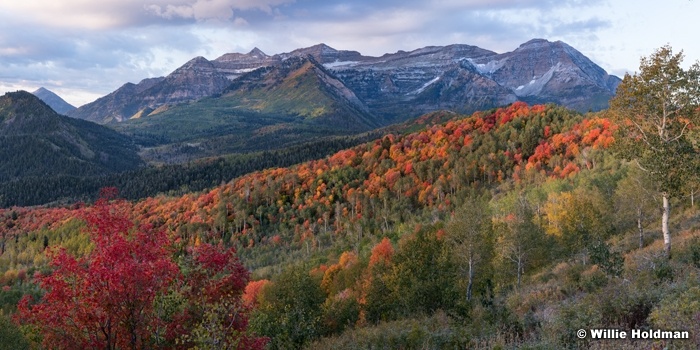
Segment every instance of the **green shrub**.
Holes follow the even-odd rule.
[[[700,268],[700,237],[693,237],[687,241],[681,246],[679,248],[675,254],[678,262],[687,264],[692,266],[696,268]]]
[[[568,302],[561,305],[556,316],[549,324],[543,325],[542,337],[546,340],[557,345],[558,348],[563,349],[577,348],[586,344],[586,340],[577,339],[576,334],[577,329],[589,329],[593,327],[601,327],[601,314],[597,307],[598,298],[590,295],[576,302]]]
[[[327,298],[322,307],[322,324],[324,332],[323,333],[327,335],[338,334],[347,328],[352,327],[359,320],[360,307],[356,299],[352,296],[335,296],[337,297]]]
[[[676,293],[671,294],[659,302],[653,309],[649,316],[649,320],[654,328],[677,331],[691,331],[691,341],[695,348],[700,348],[700,335],[697,331],[697,326],[700,322],[700,287],[694,286],[675,295]]]
[[[594,266],[587,270],[582,273],[580,279],[580,283],[581,289],[589,293],[594,292],[603,287],[607,285],[608,281],[608,276],[596,267],[598,266]]]
[[[620,276],[623,271],[624,259],[619,252],[612,252],[609,247],[605,242],[599,241],[590,246],[589,250],[590,254],[591,263],[596,264],[607,274],[613,276]]]
[[[348,330],[338,336],[322,338],[306,346],[307,349],[335,349],[339,350],[348,349],[437,349],[458,349],[473,348],[466,330],[443,312],[439,311],[432,316],[412,318],[380,323],[374,326]]]
[[[0,350],[18,350],[29,349],[30,347],[29,343],[20,330],[9,318],[3,315],[0,315]]]

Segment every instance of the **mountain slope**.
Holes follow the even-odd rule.
[[[282,148],[324,137],[353,134],[370,130],[379,126],[359,99],[339,81],[311,58],[291,58],[278,65],[260,69],[244,74],[219,96],[173,107],[163,112],[113,125],[118,130],[134,137],[137,142],[146,148],[142,154],[148,160],[158,162],[180,162],[202,157]]]
[[[88,122],[59,115],[37,97],[27,92],[21,91],[6,94],[0,98],[0,181],[8,181],[24,177],[34,176],[47,177],[61,175],[86,176],[103,174],[136,168],[142,163],[135,151],[135,147],[128,138],[105,127]]]
[[[66,115],[77,108],[64,100],[59,96],[51,91],[42,87],[31,93],[38,97],[58,113],[64,115]]]
[[[217,94],[224,90],[230,83],[225,73],[217,69],[213,63],[202,57],[196,57],[164,78],[156,78],[144,80],[137,85],[128,83],[116,91],[106,96],[79,108],[68,115],[72,117],[88,120],[103,124],[110,122],[121,122],[136,116],[146,115],[159,108],[196,100]]]
[[[130,83],[126,83],[113,92],[90,103],[86,104],[71,112],[67,115],[73,118],[82,119],[102,124],[124,120],[137,113],[144,108],[143,102],[145,91],[164,80],[164,77],[157,78],[145,79],[137,84]]]
[[[495,186],[506,181],[518,182],[527,177],[543,175],[559,178],[564,178],[585,168],[595,167],[591,152],[608,147],[613,140],[610,121],[593,116],[585,117],[577,112],[550,105],[528,106],[524,103],[518,102],[506,107],[476,113],[471,116],[447,114],[448,122],[421,127],[419,131],[400,135],[390,134],[369,143],[343,150],[324,158],[285,168],[273,168],[244,175],[207,193],[169,200],[169,204],[146,200],[143,205],[167,205],[166,212],[174,209],[169,205],[180,206],[185,210],[205,210],[207,219],[217,217],[217,211],[227,209],[216,205],[218,201],[231,201],[243,212],[229,215],[239,217],[260,216],[254,212],[259,207],[273,216],[263,215],[261,225],[271,225],[268,234],[284,221],[302,224],[296,218],[305,217],[313,223],[323,219],[322,214],[327,211],[331,220],[359,220],[365,217],[380,218],[383,207],[377,203],[370,205],[364,201],[390,199],[385,205],[445,208],[448,204],[445,199],[455,202],[461,200],[456,191],[468,191],[471,185]],[[444,120],[441,116],[425,115],[425,119]],[[303,214],[307,205],[312,205],[315,209]],[[350,215],[351,210],[360,210],[361,215]],[[335,203],[348,211],[336,211]]]
[[[607,108],[608,100],[613,96],[620,79],[609,75],[600,67],[572,47],[560,41],[552,42],[541,39],[534,39],[523,44],[512,52],[491,56],[483,57],[471,60],[479,71],[499,84],[509,89],[522,100],[532,103],[552,102],[580,110],[598,110]]]
[[[362,131],[379,126],[372,118],[368,109],[356,95],[339,80],[333,76],[311,56],[305,58],[297,57],[290,58],[278,65],[250,73],[236,80],[225,92],[222,98],[238,100],[238,108],[247,109],[269,114],[288,114],[297,115],[306,119],[322,119],[328,123],[340,123],[347,131],[356,130]]]
[[[280,256],[260,257],[259,253],[276,249],[280,241],[298,249],[305,240],[327,234],[352,240],[359,226],[364,225],[364,230],[356,235],[377,235],[400,226],[403,222],[421,218],[429,221],[437,215],[446,216],[476,188],[494,188],[504,183],[525,184],[542,177],[569,178],[583,169],[592,169],[600,164],[597,151],[611,145],[613,129],[609,121],[551,105],[528,106],[519,101],[508,107],[476,113],[470,116],[448,114],[449,121],[403,135],[390,134],[369,143],[343,150],[324,158],[285,168],[272,168],[247,174],[205,193],[187,195],[175,198],[149,198],[137,203],[135,213],[150,213],[150,218],[142,217],[145,222],[158,223],[159,217],[168,217],[167,225],[175,232],[186,232],[192,241],[198,229],[210,239],[220,238],[243,243],[249,248],[238,250],[251,268],[260,268],[285,258]],[[202,218],[195,226],[191,223],[194,217]],[[193,228],[179,230],[180,226]]]

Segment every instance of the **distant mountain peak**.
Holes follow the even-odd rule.
[[[309,47],[297,49],[289,53],[274,55],[283,59],[296,56],[305,57],[310,56],[320,63],[324,64],[339,61],[360,61],[365,59],[368,57],[362,56],[358,51],[337,50],[323,43],[322,43]]]
[[[339,51],[331,47],[324,43],[321,43],[314,46],[313,47],[321,50],[327,52],[337,52]]]
[[[520,45],[519,48],[530,47],[539,46],[549,44],[553,43],[546,39],[540,38],[534,38]]]
[[[514,52],[525,50],[541,50],[549,47],[559,49],[573,49],[572,47],[564,42],[559,40],[555,41],[551,41],[544,39],[532,39],[520,45]]]
[[[246,55],[257,58],[265,58],[269,57],[268,55],[263,52],[263,51],[256,47],[255,47]]]
[[[76,109],[75,107],[64,100],[59,96],[53,92],[43,87],[42,87],[31,93],[31,94],[37,97],[49,106],[55,111],[60,114],[66,115],[68,113]]]
[[[181,68],[190,68],[188,67],[203,65],[210,64],[210,61],[205,58],[201,56],[197,56],[184,64]]]

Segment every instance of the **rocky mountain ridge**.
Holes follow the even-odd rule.
[[[119,122],[132,118],[156,114],[174,105],[196,101],[208,97],[217,97],[237,86],[237,79],[250,79],[254,70],[278,66],[293,57],[311,58],[327,70],[339,90],[348,91],[376,118],[378,124],[387,124],[438,109],[447,109],[465,113],[507,104],[519,100],[534,103],[552,102],[583,111],[604,109],[621,79],[610,75],[574,48],[560,41],[552,42],[542,39],[535,39],[523,44],[513,51],[501,54],[471,45],[430,46],[408,52],[400,51],[376,57],[365,56],[356,51],[337,50],[323,44],[270,56],[256,48],[246,54],[230,53],[210,61],[202,57],[195,58],[165,77],[144,80],[138,84],[126,84],[114,92],[72,112],[70,116],[102,123]]]
[[[521,100],[531,103],[556,102],[571,108],[582,110],[593,109],[604,109],[607,105],[607,101],[614,93],[617,86],[620,82],[619,78],[609,75],[600,67],[569,45],[560,41],[552,43],[542,39],[534,39],[523,44],[512,52],[469,60],[480,73],[494,80],[500,85],[508,88]]]

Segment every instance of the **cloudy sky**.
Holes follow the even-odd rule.
[[[561,40],[571,45],[613,74],[620,75],[637,70],[640,57],[648,55],[661,45],[670,44],[675,51],[684,50],[688,64],[700,59],[700,41],[695,37],[700,31],[700,0],[385,0],[334,1],[328,0],[0,0],[0,93],[22,89],[31,91],[43,86],[57,93],[76,106],[90,102],[114,90],[126,82],[137,82],[144,78],[166,75],[196,55],[214,59],[227,52],[248,52],[256,46],[268,54],[281,53],[323,42],[337,49],[355,50],[367,55],[378,55],[399,50],[410,50],[429,45],[470,44],[501,53],[511,51],[532,38]]]

